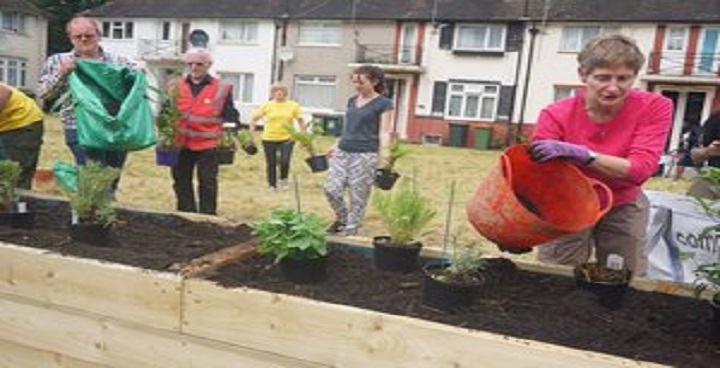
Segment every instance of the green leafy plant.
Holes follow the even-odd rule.
[[[269,215],[253,224],[253,234],[261,239],[257,250],[261,254],[269,254],[275,256],[275,263],[285,258],[298,259],[311,259],[327,255],[327,245],[324,221],[317,215],[313,213],[299,212],[293,209],[285,207],[277,207]]]
[[[0,160],[0,209],[8,211],[12,208],[16,199],[15,194],[17,183],[21,173],[21,167],[17,162],[9,160]]]
[[[423,229],[435,216],[436,212],[432,207],[430,200],[422,196],[414,186],[410,186],[406,181],[396,191],[384,194],[379,194],[375,197],[373,202],[374,206],[379,213],[382,221],[391,238],[392,243],[398,245],[408,245],[418,237]]]
[[[234,130],[230,129],[224,129],[221,135],[220,139],[218,143],[218,147],[232,150],[236,148],[236,140],[238,139],[237,134]]]
[[[310,157],[314,157],[317,156],[317,149],[315,143],[317,137],[323,134],[323,130],[318,123],[310,123],[311,128],[309,132],[302,132],[297,129],[292,125],[286,126],[286,130],[290,135],[292,140],[296,142],[307,152]]]
[[[697,278],[694,283],[694,292],[696,297],[700,297],[702,293],[707,290],[711,290],[711,299],[716,303],[720,304],[720,262],[715,263],[700,265],[694,272]]]
[[[410,148],[396,139],[387,146],[387,151],[385,156],[383,160],[383,164],[382,169],[389,171],[393,171],[396,164],[398,160],[409,155],[411,152]]]
[[[254,138],[253,138],[252,134],[249,130],[243,129],[237,134],[237,139],[241,147],[250,147],[255,146]]]
[[[84,166],[80,166],[77,170],[77,187],[75,190],[61,184],[60,186],[69,198],[71,208],[77,215],[80,223],[91,223],[109,225],[116,221],[116,216],[115,209],[112,205],[111,188],[120,175],[120,170],[116,168],[100,166],[98,163],[91,161]]]
[[[156,124],[158,132],[158,147],[168,149],[177,148],[176,136],[178,131],[178,121],[181,117],[182,113],[179,109],[177,104],[179,93],[178,85],[172,84],[167,92],[157,90],[160,95],[161,106],[156,119]]]

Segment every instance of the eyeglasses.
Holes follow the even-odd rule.
[[[80,34],[78,35],[71,35],[70,37],[74,40],[79,40],[86,39],[91,40],[96,38],[98,36],[94,34]]]
[[[205,66],[206,64],[207,63],[199,62],[186,62],[186,65],[189,66],[194,66],[192,65],[201,66]]]

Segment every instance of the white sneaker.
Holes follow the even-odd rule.
[[[289,188],[288,181],[285,179],[279,181],[279,189],[285,191],[287,191]]]
[[[277,190],[277,188],[273,186],[269,186],[267,190],[269,192],[276,192]]]

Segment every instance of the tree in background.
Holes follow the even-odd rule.
[[[66,35],[65,28],[66,23],[75,15],[83,11],[91,9],[103,4],[108,0],[33,0],[38,6],[48,12],[52,16],[49,20],[48,33],[48,55],[60,52],[65,52],[73,48]]]

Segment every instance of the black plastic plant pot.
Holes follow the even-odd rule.
[[[383,190],[388,190],[392,189],[395,183],[400,176],[398,173],[391,170],[381,168],[376,170],[375,181],[375,185],[379,188]]]
[[[156,148],[155,154],[156,160],[156,164],[162,166],[169,166],[171,167],[177,165],[180,150],[178,149]]]
[[[217,149],[218,163],[221,165],[230,165],[234,163],[235,151],[234,149],[224,147],[220,147]]]
[[[375,266],[378,270],[405,273],[415,270],[418,266],[418,259],[422,246],[421,242],[417,242],[407,245],[396,245],[389,241],[385,243],[373,241],[374,249],[373,253]]]
[[[631,275],[630,270],[623,270],[624,276],[623,281],[607,281],[588,278],[588,274],[585,271],[590,263],[586,263],[578,266],[574,269],[574,274],[577,287],[581,289],[589,291],[595,295],[599,304],[608,309],[615,310],[621,308],[623,304],[625,294],[629,286]]]
[[[297,284],[308,284],[326,281],[327,256],[307,259],[299,259],[285,258],[280,261],[280,265],[281,271],[286,279],[291,282]]]
[[[448,313],[453,313],[460,309],[470,306],[474,301],[479,293],[482,283],[462,284],[442,281],[433,276],[440,270],[448,266],[434,263],[423,266],[423,277],[422,304],[433,309]]]
[[[35,219],[35,214],[31,212],[0,212],[0,226],[4,226],[16,228],[31,229],[34,227]]]
[[[242,146],[243,151],[247,154],[253,156],[251,155],[255,155],[258,153],[258,149],[257,146],[253,145],[245,145],[247,146]]]
[[[79,224],[70,224],[70,236],[74,241],[88,244],[103,247],[111,246],[110,239],[110,226],[102,224],[95,224],[79,223]]]
[[[326,155],[319,155],[317,156],[313,156],[305,160],[308,165],[313,173],[328,171],[328,161]]]
[[[720,296],[716,296],[715,298],[710,301],[710,303],[712,310],[711,335],[712,340],[716,342],[720,343]]]

